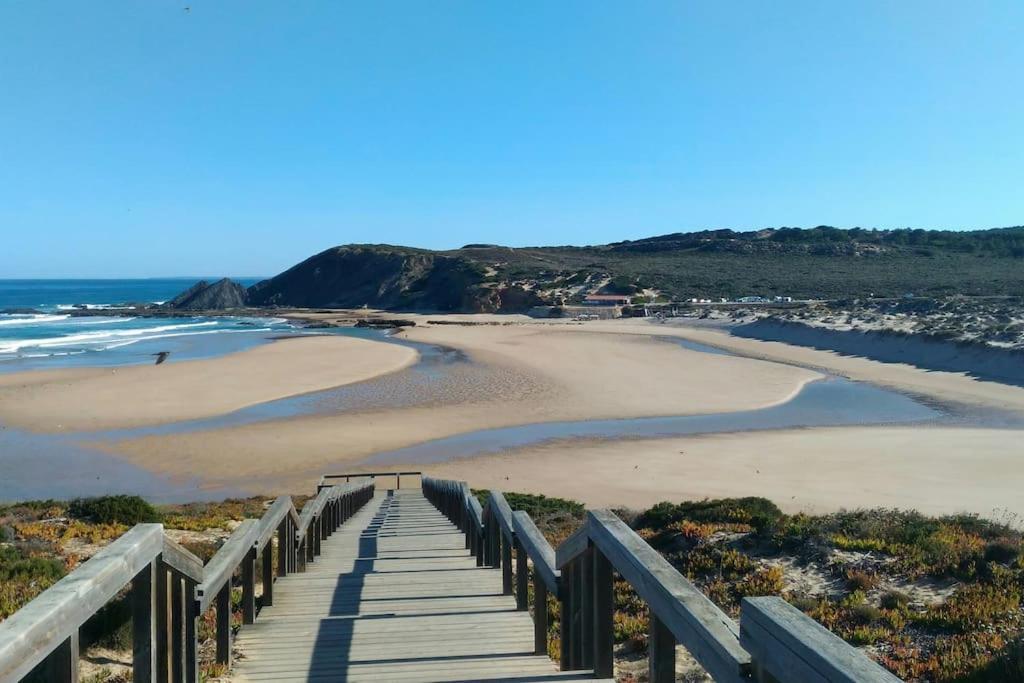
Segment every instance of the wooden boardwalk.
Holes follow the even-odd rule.
[[[322,544],[322,555],[303,572],[278,579],[274,587],[274,604],[261,610],[259,621],[239,632],[232,680],[240,681],[540,681],[595,680],[590,672],[560,672],[548,657],[534,654],[534,626],[528,612],[516,610],[515,597],[503,594],[501,570],[479,566],[465,546],[465,536],[416,489],[396,491],[392,497],[381,492]]]

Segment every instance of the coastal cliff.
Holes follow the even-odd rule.
[[[248,295],[246,288],[228,278],[224,278],[212,284],[204,280],[197,283],[171,300],[165,305],[171,309],[191,311],[225,310],[246,307]]]

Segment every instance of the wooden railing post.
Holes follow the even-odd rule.
[[[559,583],[560,595],[560,630],[561,634],[560,653],[560,660],[561,670],[568,671],[572,669],[572,645],[573,635],[572,622],[574,609],[573,605],[572,576],[573,568],[571,563],[562,569]]]
[[[278,556],[277,565],[277,574],[280,578],[286,576],[288,572],[288,546],[287,537],[288,539],[287,526],[291,524],[287,516],[279,525],[277,531]]]
[[[242,600],[243,624],[250,625],[255,622],[255,585],[256,563],[256,548],[250,548],[242,562]]]
[[[648,656],[649,660],[649,683],[674,683],[675,679],[676,647],[676,640],[672,633],[656,615],[651,610],[650,615]]]
[[[501,545],[501,561],[503,594],[510,595],[513,593],[513,570],[512,563],[513,541],[506,536],[499,527],[498,531],[498,535]]]
[[[46,683],[78,683],[79,679],[78,669],[79,651],[79,636],[77,629],[73,634],[47,656],[38,669]]]
[[[158,683],[167,683],[170,679],[170,661],[169,638],[171,629],[170,622],[169,580],[170,573],[159,556],[156,561],[156,581],[155,590],[156,612],[155,617],[156,621],[155,628],[156,641],[155,645],[156,673],[156,679]]]
[[[593,545],[578,560],[580,571],[580,652],[579,669],[592,669],[594,658],[594,637],[595,633],[594,608],[594,579]]]
[[[133,667],[132,665],[133,679],[134,683],[155,683],[156,653],[154,648],[156,621],[156,598],[157,582],[156,561],[148,565],[133,578],[131,591]]]
[[[612,678],[614,674],[614,660],[613,656],[614,638],[614,615],[613,574],[611,562],[597,549],[592,547],[591,553],[593,557],[593,572],[592,576],[593,590],[592,606],[593,612],[593,657],[592,666],[596,678]]]
[[[185,614],[184,591],[183,582],[180,576],[171,571],[170,575],[171,589],[171,596],[169,605],[170,613],[171,630],[169,639],[170,661],[170,680],[176,683],[183,683],[185,676],[184,656],[185,652],[184,629]]]
[[[517,610],[524,611],[528,609],[528,556],[517,536],[515,542],[516,568],[516,596]]]
[[[216,598],[216,662],[229,667],[231,663],[231,635],[231,586],[229,580],[219,591]]]
[[[534,653],[547,655],[548,616],[547,605],[548,589],[540,574],[535,571],[533,583],[534,593]]]
[[[262,601],[262,607],[273,606],[274,569],[273,556],[273,543],[268,541],[263,550],[262,555],[262,584],[263,588]]]
[[[186,578],[184,583],[185,593],[185,620],[184,624],[185,632],[184,636],[185,680],[189,683],[198,683],[199,679],[198,658],[198,620],[200,615],[196,593],[196,583]]]

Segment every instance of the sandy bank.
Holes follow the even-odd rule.
[[[950,428],[859,427],[724,434],[637,441],[556,443],[513,451],[501,455],[455,461],[424,468],[430,475],[468,480],[475,487],[539,493],[576,499],[592,506],[625,506],[642,509],[662,500],[678,501],[727,496],[761,496],[771,499],[788,512],[828,512],[842,508],[895,507],[937,515],[967,511],[1002,520],[1007,512],[1018,515],[1017,524],[1024,520],[1024,455],[1018,447],[1021,431]]]
[[[202,418],[226,413],[255,404],[368,379],[409,366],[419,356],[414,350],[397,345],[343,336],[314,336],[283,340],[220,358],[153,365],[112,368],[75,368],[0,375],[0,422],[35,431],[61,432],[124,428]]]
[[[655,335],[681,338],[717,347],[754,358],[821,369],[855,380],[868,382],[942,401],[958,402],[1024,413],[1024,388],[991,381],[978,380],[961,373],[933,371],[902,363],[887,363],[860,357],[841,355],[835,352],[775,342],[736,337],[721,329],[684,325],[656,324],[640,319],[624,319],[609,321],[597,321],[578,326],[567,326],[565,330],[583,330],[632,335]]]
[[[704,354],[646,336],[567,332],[560,326],[418,327],[403,334],[413,339],[463,349],[478,371],[459,376],[439,394],[397,407],[379,407],[330,415],[307,416],[189,434],[148,437],[102,445],[144,467],[167,472],[202,471],[214,481],[229,482],[267,480],[300,472],[317,475],[326,468],[348,467],[370,454],[464,432],[540,422],[726,412],[764,407],[786,401],[819,374],[804,369],[743,358]],[[396,398],[404,398],[408,392],[400,386],[388,388]]]

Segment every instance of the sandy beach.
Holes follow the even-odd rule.
[[[789,400],[805,384],[822,376],[801,368],[747,359],[709,355],[644,336],[568,333],[560,327],[506,326],[455,327],[443,326],[406,333],[411,339],[456,347],[466,353],[476,371],[461,383],[479,385],[471,392],[457,382],[449,394],[405,406],[351,411],[339,414],[304,416],[195,433],[154,436],[103,444],[104,448],[145,467],[172,473],[200,468],[216,481],[262,481],[267,488],[281,476],[315,478],[326,466],[347,467],[373,453],[474,430],[555,421],[729,412],[769,406]],[[245,453],[242,463],[223,457],[209,463],[209,453]]]
[[[40,432],[70,432],[124,428],[167,423],[219,415],[259,403],[360,381],[402,369],[415,362],[419,354],[406,347],[343,336],[314,336],[279,340],[263,346],[214,359],[114,368],[80,368],[38,371],[0,375],[0,423]]]
[[[426,467],[428,475],[471,481],[474,487],[537,493],[582,501],[591,507],[628,507],[642,510],[662,500],[678,501],[720,497],[759,496],[772,500],[788,513],[878,507],[913,509],[930,514],[975,513],[998,520],[1016,514],[1016,523],[1024,522],[1024,471],[1020,450],[1012,448],[1021,432],[981,429],[884,427],[880,428],[827,428],[724,434],[648,440],[554,443]]]
[[[304,488],[325,471],[394,468],[360,463],[373,454],[478,430],[546,422],[724,413],[762,408],[786,402],[822,374],[814,368],[933,400],[1024,414],[1024,389],[950,373],[932,372],[778,343],[736,338],[719,329],[652,324],[644,320],[536,322],[520,316],[404,315],[418,324],[399,333],[410,340],[458,349],[468,358],[422,386],[400,371],[415,361],[415,351],[393,344],[342,337],[291,340],[216,359],[162,366],[24,373],[0,378],[0,420],[32,429],[78,431],[161,423],[219,414],[261,401],[388,375],[376,401],[339,410],[207,430],[98,441],[83,435],[81,441],[160,474],[182,476],[201,471],[209,486],[228,485],[263,494]],[[432,473],[466,479],[475,485],[572,497],[593,505],[644,506],[658,501],[733,495],[763,495],[792,511],[880,505],[917,508],[926,512],[970,511],[991,515],[996,507],[1024,514],[1018,501],[1023,469],[1017,465],[1017,431],[931,425],[791,429],[641,440],[556,442],[424,467]],[[742,355],[707,354],[671,342],[675,338],[700,342]]]

